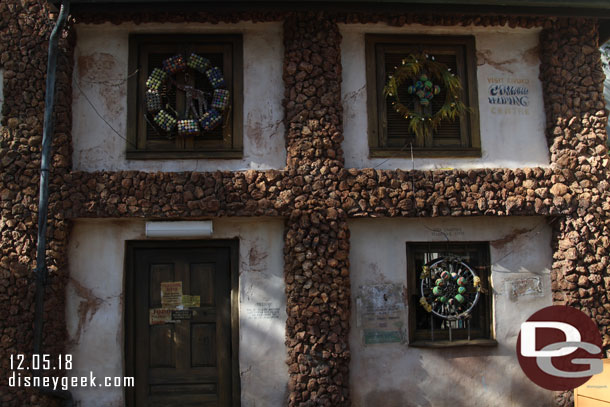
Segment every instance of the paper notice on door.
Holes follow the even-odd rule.
[[[170,309],[154,308],[156,309],[149,309],[149,321],[150,325],[157,325],[174,322],[172,319],[172,310]]]
[[[188,308],[195,308],[200,307],[200,296],[190,295],[182,295],[182,303],[183,307]]]
[[[182,305],[182,284],[181,280],[176,282],[161,282],[161,302],[162,308],[167,309],[176,309]]]
[[[171,313],[171,319],[175,321],[185,320],[189,320],[192,319],[193,314],[193,310],[172,310]]]

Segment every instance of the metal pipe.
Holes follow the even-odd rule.
[[[70,5],[69,0],[62,0],[58,19],[49,39],[45,102],[44,121],[42,143],[38,222],[36,280],[34,326],[33,353],[40,355],[42,350],[44,318],[44,295],[48,274],[46,263],[46,239],[49,193],[48,189],[52,144],[54,129],[54,116],[55,90],[59,36],[65,25],[69,13]],[[65,407],[70,407],[74,405],[72,395],[69,391],[59,390],[46,386],[38,386],[39,391],[43,394],[63,398]],[[32,371],[34,376],[40,377],[42,372],[38,369]]]

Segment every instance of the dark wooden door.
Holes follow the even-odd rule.
[[[169,242],[164,245],[147,242],[139,245],[134,243],[128,252],[131,262],[128,277],[129,292],[132,297],[128,299],[127,329],[130,342],[127,349],[135,378],[135,388],[131,395],[131,407],[146,407],[194,406],[201,407],[231,406],[238,405],[234,375],[236,368],[236,336],[232,335],[232,325],[236,320],[232,314],[231,294],[236,251],[234,243],[210,242],[191,243],[183,242]],[[152,323],[149,311],[162,309],[161,286],[165,282],[182,282],[182,295],[199,296],[199,305],[187,307],[186,319]]]

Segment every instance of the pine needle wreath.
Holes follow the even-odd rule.
[[[384,88],[384,96],[392,98],[392,104],[395,110],[409,122],[409,128],[419,138],[434,133],[440,125],[443,120],[453,121],[469,109],[461,100],[462,85],[459,78],[453,74],[445,64],[436,61],[425,54],[411,54],[402,60],[402,64],[391,74]],[[402,103],[399,98],[398,91],[399,87],[407,82],[417,82],[423,75],[427,76],[432,82],[439,83],[446,92],[444,103],[438,111],[431,113],[419,112]]]

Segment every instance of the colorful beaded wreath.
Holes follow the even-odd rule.
[[[198,55],[194,53],[192,53],[189,57],[187,64],[187,66],[198,71],[198,72],[203,73],[211,66],[211,62],[206,58]]]
[[[206,75],[211,84],[214,88],[217,88],[225,86],[225,82],[222,73],[219,68],[215,67],[211,68],[206,71]]]
[[[154,68],[146,82],[146,85],[149,90],[159,90],[165,81],[167,77],[166,72],[158,68]]]
[[[173,74],[184,71],[186,68],[186,64],[182,56],[183,55],[177,55],[167,59],[162,62],[163,68],[166,72]]]
[[[185,120],[178,120],[177,124],[178,134],[185,136],[199,135],[199,126],[197,120],[187,119]]]
[[[229,100],[229,91],[224,89],[216,89],[213,94],[213,96],[211,106],[214,109],[223,110],[228,106]]]
[[[174,117],[162,109],[154,118],[154,122],[162,129],[168,132],[172,131],[176,125],[177,121]]]
[[[222,116],[217,110],[211,109],[203,115],[200,121],[202,128],[206,131],[210,131],[214,129],[222,120]]]
[[[147,110],[150,112],[156,112],[162,109],[162,105],[161,96],[157,90],[148,90],[146,93],[146,100]]]
[[[166,59],[162,62],[162,69],[154,68],[146,82],[145,102],[147,115],[150,114],[157,130],[164,132],[168,138],[172,138],[176,133],[182,136],[194,136],[214,130],[217,126],[223,122],[223,115],[229,115],[230,99],[230,93],[226,86],[222,71],[217,67],[212,66],[210,60],[192,52],[186,61],[182,55],[176,55]],[[207,91],[201,90],[189,85],[180,84],[171,76],[184,71],[184,76],[193,75],[204,75],[213,90]],[[184,112],[177,112],[172,106],[168,98],[174,88],[183,91],[186,97]]]

